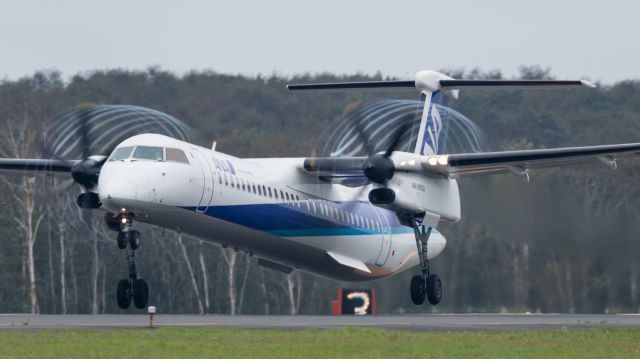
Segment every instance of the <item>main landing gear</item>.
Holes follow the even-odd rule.
[[[429,261],[427,254],[428,250],[428,241],[433,227],[425,227],[422,223],[414,219],[413,228],[421,267],[422,275],[416,275],[411,280],[410,289],[412,302],[417,305],[423,304],[426,296],[432,305],[436,305],[440,303],[442,296],[442,284],[440,278],[435,274],[430,274]]]
[[[135,251],[140,247],[140,233],[136,230],[131,229],[132,221],[132,216],[124,212],[118,216],[119,224],[116,226],[113,220],[107,219],[108,226],[117,231],[117,244],[119,249],[125,250],[127,257],[128,264],[129,278],[119,280],[117,287],[117,298],[118,306],[123,309],[128,309],[132,301],[137,309],[144,309],[148,303],[148,287],[146,281],[137,277],[137,271],[135,261]]]

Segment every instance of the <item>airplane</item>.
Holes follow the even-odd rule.
[[[127,309],[132,303],[141,310],[147,306],[149,290],[145,280],[138,277],[134,256],[141,242],[138,224],[150,224],[230,247],[256,256],[259,265],[286,273],[296,269],[335,280],[353,282],[367,281],[389,276],[419,266],[421,272],[409,282],[411,302],[419,306],[427,299],[434,306],[442,300],[442,281],[430,268],[430,261],[444,251],[446,239],[438,229],[440,223],[455,222],[461,219],[461,206],[457,178],[476,175],[511,174],[530,180],[529,169],[540,169],[598,160],[615,169],[619,158],[640,154],[640,143],[479,153],[445,154],[441,143],[443,132],[442,121],[435,105],[437,97],[446,96],[457,99],[460,90],[487,89],[595,88],[589,81],[505,80],[457,80],[436,71],[419,71],[411,81],[378,81],[287,85],[291,91],[409,88],[419,91],[423,109],[413,152],[398,150],[400,139],[409,126],[404,125],[394,132],[389,148],[378,153],[365,141],[368,156],[346,157],[267,158],[240,158],[218,151],[158,134],[140,134],[124,140],[107,156],[95,156],[73,161],[54,159],[0,159],[0,171],[33,175],[43,173],[71,176],[84,189],[75,202],[80,208],[104,211],[107,227],[116,232],[117,246],[128,253],[128,277],[117,282],[117,301],[120,308]],[[366,139],[366,131],[359,129],[357,134]]]

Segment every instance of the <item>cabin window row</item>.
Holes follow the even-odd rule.
[[[370,219],[365,216],[363,216],[337,208],[327,204],[328,202],[320,200],[310,200],[313,214],[319,214],[330,219],[378,232],[382,232],[382,226],[379,220]]]
[[[272,187],[254,183],[244,179],[229,175],[226,173],[218,173],[218,182],[235,189],[273,199],[283,201],[301,208],[301,201],[299,196]]]
[[[273,199],[285,202],[307,210],[310,213],[323,216],[336,221],[359,227],[364,228],[380,233],[382,232],[382,226],[379,220],[372,219],[328,205],[327,201],[311,199],[303,200],[298,196],[285,191],[268,186],[258,184],[224,173],[217,173],[218,179],[218,183],[238,190]]]

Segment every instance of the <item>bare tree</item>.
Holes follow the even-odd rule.
[[[190,277],[192,284],[193,289],[195,293],[197,301],[200,314],[204,314],[204,310],[199,290],[195,276],[186,248],[182,240],[182,234],[178,234],[178,243],[181,248],[182,252]]]
[[[203,288],[205,303],[205,313],[209,313],[210,303],[209,295],[208,280],[207,269],[205,263],[204,255],[203,250],[203,242],[204,241],[200,240],[199,244],[199,260],[202,273],[203,277]]]
[[[225,261],[227,265],[227,274],[228,290],[229,310],[229,314],[234,315],[236,314],[236,286],[235,282],[236,268],[236,262],[238,254],[236,250],[230,249],[224,249],[222,252]]]
[[[296,271],[292,271],[291,273],[286,276],[286,287],[290,308],[290,314],[295,315],[299,314],[300,305],[301,299],[302,286],[302,282],[300,274]]]
[[[13,198],[16,203],[13,219],[21,232],[25,251],[25,264],[28,274],[28,294],[31,313],[39,313],[37,290],[34,249],[39,227],[44,217],[36,201],[37,178],[25,175],[15,182],[2,176],[2,180],[11,188]],[[5,127],[2,133],[3,147],[0,154],[5,157],[13,157],[22,158],[31,156],[36,140],[35,131],[30,130],[30,116],[23,110],[22,118],[4,123]]]

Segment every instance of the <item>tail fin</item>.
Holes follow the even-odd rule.
[[[446,142],[446,138],[448,127],[447,117],[442,115],[438,109],[438,106],[446,105],[447,97],[442,92],[438,91],[432,93],[424,90],[421,95],[421,100],[424,104],[418,133],[417,135],[414,153],[422,155],[427,155],[440,154],[444,153]]]

